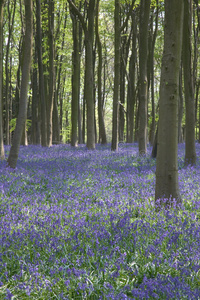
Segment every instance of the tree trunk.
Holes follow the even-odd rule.
[[[36,68],[37,62],[37,54],[35,50],[34,57],[34,66],[32,70],[32,121],[31,132],[32,138],[31,136],[32,142],[33,145],[37,144],[37,136],[38,118],[38,91],[37,74],[37,66]]]
[[[8,145],[10,144],[10,128],[9,124],[10,120],[10,115],[11,105],[10,100],[9,85],[11,82],[11,80],[9,74],[9,56],[11,39],[13,30],[15,14],[16,5],[16,1],[15,0],[14,4],[12,16],[11,17],[10,8],[10,2],[8,2],[8,25],[9,29],[7,43],[6,48],[5,67],[6,82],[5,89],[5,133],[5,144]]]
[[[156,7],[156,20],[154,21],[153,15],[154,9],[153,7],[153,9],[151,17],[151,22],[150,45],[149,56],[150,64],[150,72],[151,90],[151,99],[152,109],[151,113],[152,121],[150,127],[149,140],[151,145],[153,145],[154,141],[155,131],[156,126],[155,115],[155,110],[154,83],[154,54],[156,38],[157,34],[158,24],[158,15],[159,11],[158,4],[158,0],[157,0]],[[155,25],[155,29],[153,32],[153,26],[155,22]]]
[[[186,129],[185,144],[185,165],[191,164],[192,165],[196,164],[196,160],[195,137],[195,112],[194,89],[193,83],[192,62],[192,46],[191,42],[192,26],[192,0],[185,0],[184,17],[184,22],[183,33],[184,31],[183,40],[183,61],[184,79],[185,97],[186,119],[186,124],[185,131]]]
[[[86,82],[85,93],[87,108],[87,148],[90,149],[95,149],[95,128],[94,107],[94,82],[93,61],[93,49],[94,27],[94,20],[95,4],[95,0],[90,0],[89,2],[88,15],[88,28],[85,34],[86,59],[86,63],[85,67],[86,67],[85,73],[86,77]]]
[[[24,128],[23,128],[21,140],[21,145],[24,146],[28,146],[28,140],[26,126],[26,119],[25,121]]]
[[[127,104],[127,143],[133,143],[134,118],[134,109],[136,97],[135,82],[135,68],[137,56],[136,46],[137,36],[137,28],[136,17],[136,13],[134,10],[132,13],[132,47],[131,51],[132,51],[129,63],[129,78],[128,83]]]
[[[141,0],[140,5],[140,19],[139,42],[139,154],[142,155],[146,155],[147,149],[147,101],[148,89],[147,68],[148,46],[148,28],[150,9],[150,5],[151,1],[149,0]]]
[[[46,105],[45,91],[44,78],[43,66],[42,57],[42,41],[41,22],[41,2],[40,0],[36,0],[36,17],[37,23],[36,21],[37,31],[37,43],[36,48],[37,46],[38,59],[39,79],[39,91],[41,107],[41,142],[42,146],[46,147],[47,145],[47,124]]]
[[[95,149],[95,127],[94,104],[94,82],[93,61],[93,48],[94,32],[94,28],[95,4],[96,0],[90,0],[88,4],[87,17],[87,21],[84,20],[84,18],[78,9],[72,1],[73,0],[68,0],[69,5],[76,15],[78,16],[83,28],[85,35],[85,77],[84,94],[86,102],[87,108],[87,149]]]
[[[58,107],[57,98],[58,97],[54,96],[53,114],[52,118],[53,126],[53,133],[52,137],[53,135],[52,142],[54,144],[59,144],[60,142],[60,122],[58,112]]]
[[[0,160],[3,160],[5,157],[4,147],[3,134],[3,16],[4,0],[3,0],[1,1],[0,2]]]
[[[161,205],[172,206],[174,200],[176,201],[175,205],[181,204],[181,199],[179,190],[178,175],[178,160],[177,156],[178,146],[178,108],[179,86],[179,75],[181,59],[182,40],[183,18],[183,14],[184,4],[182,0],[165,0],[165,19],[164,42],[164,49],[162,61],[160,89],[159,123],[158,130],[158,149],[157,156],[156,179],[155,197],[156,205],[158,204],[157,200],[161,201]]]
[[[179,96],[178,100],[179,98],[178,107],[178,143],[183,143],[183,131],[182,126],[183,110],[183,97],[182,80],[182,65],[180,69],[179,80]]]
[[[53,110],[54,98],[54,89],[55,81],[54,76],[55,78],[54,63],[54,0],[50,0],[49,2],[48,17],[48,33],[49,53],[49,85],[48,83],[49,88],[48,92],[47,111],[47,143],[49,147],[52,145],[53,126],[52,119]]]
[[[98,51],[98,94],[98,113],[99,131],[99,142],[103,143],[101,144],[106,144],[107,142],[105,126],[103,114],[103,109],[102,90],[102,45],[99,34],[99,22],[98,24],[99,16],[99,0],[97,0],[97,4],[96,21],[96,36]]]
[[[71,146],[73,147],[77,147],[78,145],[78,136],[77,132],[78,122],[78,114],[79,94],[79,87],[80,81],[79,83],[80,65],[79,44],[79,23],[76,15],[73,14],[73,11],[71,14],[73,30],[73,46],[72,61],[73,65],[72,84],[72,91],[71,112]]]
[[[26,25],[24,42],[23,47],[22,75],[21,84],[20,97],[19,112],[17,120],[11,148],[8,159],[8,164],[11,168],[15,168],[17,162],[20,144],[23,131],[25,125],[27,110],[27,98],[29,81],[30,69],[31,65],[32,47],[32,37],[33,33],[32,22],[32,0],[25,0],[25,21]]]
[[[114,68],[114,86],[113,103],[113,107],[112,128],[112,137],[111,150],[113,151],[117,151],[118,149],[118,138],[119,108],[119,95],[120,75],[120,45],[121,41],[120,34],[121,36],[120,27],[120,0],[115,0],[115,11],[114,15],[115,29],[115,47]]]

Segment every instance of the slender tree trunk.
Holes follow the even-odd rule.
[[[79,95],[79,87],[80,81],[79,83],[80,65],[79,44],[79,24],[77,16],[72,12],[71,14],[73,29],[73,46],[72,61],[73,65],[72,84],[72,91],[71,112],[71,126],[72,124],[71,131],[71,146],[73,147],[77,147],[78,145],[78,135],[77,131],[78,127],[78,115]]]
[[[54,59],[54,0],[49,0],[48,19],[48,26],[49,50],[49,89],[47,105],[47,143],[49,147],[52,145],[53,126],[52,117],[53,113],[54,95],[54,91],[55,81],[54,76],[55,78]]]
[[[151,100],[152,108],[151,112],[152,120],[150,127],[150,132],[149,136],[150,144],[153,145],[155,133],[156,124],[155,117],[155,103],[154,83],[154,76],[155,78],[154,71],[154,56],[155,44],[157,35],[158,23],[158,15],[159,11],[158,4],[158,0],[157,1],[156,6],[156,19],[154,22],[153,14],[152,16],[151,14],[151,30],[150,45],[151,43],[149,54],[150,58],[150,72],[151,90]],[[153,32],[153,25],[154,23],[155,22],[155,30]]]
[[[178,143],[183,143],[183,131],[182,126],[183,110],[183,99],[182,82],[182,65],[180,69],[179,80],[179,94],[178,111]]]
[[[37,102],[38,97],[38,93],[37,76],[37,66],[36,68],[37,62],[37,54],[35,50],[34,57],[34,66],[32,72],[32,125],[31,129],[32,139],[32,144],[37,144],[37,131],[38,113],[38,100]]]
[[[120,45],[121,41],[120,34],[121,36],[120,27],[120,0],[115,0],[115,11],[114,15],[115,29],[115,43],[114,72],[114,86],[113,103],[113,107],[112,128],[112,137],[111,150],[113,151],[117,151],[118,149],[118,141],[119,111],[119,95],[120,75]]]
[[[135,74],[136,68],[135,68],[137,56],[136,46],[137,38],[137,30],[136,15],[136,11],[132,11],[132,47],[131,51],[132,51],[129,63],[129,78],[128,83],[127,104],[127,142],[129,143],[133,143],[134,139],[133,140],[134,134],[133,136],[134,126],[134,108],[136,99],[135,80]]]
[[[80,80],[81,76],[79,72],[79,95],[78,112],[78,142],[79,144],[83,144],[83,140],[82,127],[82,107],[83,109],[80,99]],[[82,46],[82,41],[83,29],[81,24],[79,21],[79,48],[80,58],[81,60]],[[81,6],[81,3],[80,4]]]
[[[5,157],[4,147],[3,132],[3,16],[4,0],[3,0],[1,1],[0,2],[0,160],[3,160]]]
[[[122,34],[121,42],[120,57],[120,97],[119,116],[119,141],[122,142],[124,141],[124,137],[125,119],[125,112],[126,114],[125,107],[125,103],[126,83],[126,79],[128,76],[126,68],[127,68],[128,55],[130,46],[130,37],[131,36],[127,37],[127,27],[124,27],[125,30],[124,31]]]
[[[148,46],[148,27],[150,10],[150,6],[151,0],[141,0],[140,5],[140,19],[139,42],[139,96],[139,155],[146,155],[147,149],[147,103],[148,89],[147,68]]]
[[[9,29],[7,43],[6,47],[5,64],[6,86],[5,84],[5,111],[6,109],[5,116],[5,144],[8,145],[10,144],[10,125],[9,127],[10,117],[11,103],[9,89],[10,82],[11,82],[9,74],[9,60],[10,46],[13,29],[14,23],[15,14],[16,4],[16,0],[13,5],[14,5],[13,8],[12,16],[11,17],[10,6],[10,2],[7,3],[8,17],[8,23]],[[10,68],[11,70],[11,66],[10,64]]]
[[[184,25],[183,32],[184,30],[183,41],[183,62],[184,78],[185,96],[186,118],[186,124],[185,131],[186,129],[185,150],[185,165],[191,164],[192,165],[196,164],[196,160],[195,137],[195,112],[194,89],[193,83],[192,62],[192,46],[191,42],[192,24],[192,0],[185,0],[184,19]]]
[[[37,31],[37,43],[36,48],[37,46],[38,59],[39,79],[39,91],[41,107],[41,142],[42,146],[46,147],[47,145],[47,124],[46,105],[45,91],[44,78],[43,66],[42,57],[42,41],[41,22],[41,2],[40,0],[36,0],[36,17],[37,23],[36,21]]]
[[[96,21],[96,36],[98,51],[98,94],[98,112],[99,130],[99,142],[103,143],[101,144],[106,144],[107,142],[105,126],[103,115],[103,110],[102,91],[102,45],[99,34],[99,0],[97,0],[97,4]]]
[[[85,34],[86,59],[86,81],[85,94],[87,106],[87,148],[90,149],[95,149],[95,128],[94,107],[94,82],[93,61],[93,48],[94,30],[94,26],[95,0],[90,0],[89,2],[88,15],[88,28]]]
[[[54,144],[59,144],[60,142],[60,122],[58,112],[58,107],[57,98],[54,93],[54,97],[53,114],[52,118],[53,126],[53,133],[52,137],[53,135],[52,142]]]
[[[85,80],[84,93],[86,101],[87,109],[87,149],[95,149],[95,127],[94,104],[94,82],[93,61],[94,57],[93,52],[94,28],[94,18],[95,14],[96,0],[90,0],[88,4],[87,17],[87,22],[85,21],[83,16],[75,5],[72,0],[68,0],[69,5],[77,16],[78,16],[83,28],[85,35]]]
[[[157,200],[161,201],[161,205],[172,206],[173,204],[173,200],[175,200],[177,205],[180,204],[181,200],[179,189],[178,174],[178,160],[177,156],[178,146],[178,108],[179,86],[179,75],[181,59],[182,40],[183,18],[183,14],[184,4],[182,0],[165,0],[165,20],[164,43],[164,51],[162,61],[160,89],[158,139],[157,165],[156,168],[156,180],[155,199],[157,205]]]
[[[24,146],[28,146],[28,139],[26,127],[26,119],[25,121],[24,128],[23,128],[21,140],[21,145]]]
[[[82,139],[84,145],[85,143],[85,126],[86,120],[85,122],[86,112],[86,102],[85,97],[84,95],[83,102],[83,113],[82,128]],[[85,82],[84,84],[84,92],[85,90]]]
[[[8,159],[8,164],[11,168],[15,168],[17,162],[20,144],[21,139],[23,131],[25,124],[27,112],[27,100],[29,80],[30,70],[31,65],[32,47],[32,38],[33,34],[32,21],[32,0],[25,0],[25,21],[26,25],[24,42],[23,46],[23,50],[22,73],[21,86],[20,95],[20,99],[19,112],[17,120],[11,148]]]
[[[62,88],[61,83],[61,74],[62,70],[63,54],[61,54],[60,57],[60,59],[58,63],[57,72],[57,77],[55,85],[55,97],[54,95],[55,100],[54,103],[60,104],[60,115],[59,122],[56,135],[57,135],[57,142],[61,142],[62,141],[62,137],[60,134],[62,131],[63,113],[63,98],[62,100],[60,89]],[[67,18],[68,14],[66,9],[64,20],[63,30],[61,48],[61,52],[63,52],[65,41],[65,37]],[[57,29],[60,30],[60,29],[61,28]],[[59,59],[55,60],[58,61],[58,60]],[[63,81],[65,81],[64,79]],[[67,8],[67,5],[66,6]],[[58,57],[58,54],[57,55]]]

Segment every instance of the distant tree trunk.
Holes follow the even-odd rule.
[[[147,68],[148,46],[148,27],[150,10],[150,6],[151,0],[141,0],[140,5],[140,19],[139,42],[139,155],[146,155],[147,149],[147,103],[148,89]]]
[[[138,93],[136,98],[135,105],[136,103],[135,108],[135,112],[136,110],[135,117],[135,122],[134,129],[135,127],[134,132],[134,142],[138,142],[138,138],[139,124],[139,104]]]
[[[96,31],[96,36],[98,52],[98,80],[97,78],[98,84],[98,113],[99,131],[99,142],[103,143],[101,144],[106,144],[107,142],[105,126],[103,114],[103,108],[102,89],[102,45],[99,34],[99,21],[98,23],[99,17],[99,0],[97,0],[97,4],[96,21],[96,27],[95,25]]]
[[[13,3],[9,1],[7,2],[8,14],[8,28],[9,26],[8,35],[6,48],[5,63],[5,75],[6,79],[5,90],[5,144],[8,145],[10,144],[10,128],[9,124],[10,120],[10,114],[11,106],[10,99],[9,86],[11,82],[9,71],[9,60],[10,46],[12,34],[13,30],[14,22],[16,7],[16,0],[13,4],[14,5],[12,15],[11,17],[10,6],[11,4]]]
[[[3,0],[1,1],[0,2],[0,160],[3,160],[5,157],[4,147],[3,132],[3,16],[4,0]]]
[[[24,126],[22,133],[21,141],[21,145],[26,146],[28,146],[28,140],[26,126],[26,120]]]
[[[183,63],[184,77],[185,97],[186,119],[186,124],[185,131],[186,129],[185,144],[185,165],[191,164],[192,165],[196,164],[196,160],[195,137],[195,112],[194,89],[193,83],[192,62],[192,45],[191,41],[192,29],[192,0],[185,0],[184,19],[184,24],[183,33],[184,31],[183,40]]]
[[[17,162],[20,144],[21,139],[23,131],[25,125],[27,110],[27,100],[29,80],[30,70],[31,65],[32,47],[32,38],[33,34],[32,21],[32,0],[25,0],[25,21],[26,25],[24,42],[23,47],[22,75],[21,84],[20,97],[19,112],[14,133],[12,144],[9,155],[8,160],[8,164],[11,168],[15,168]]]
[[[120,34],[121,36],[120,25],[120,0],[115,0],[115,11],[114,15],[115,31],[115,46],[114,67],[114,86],[113,103],[113,107],[112,128],[112,137],[111,150],[113,151],[117,151],[118,149],[118,141],[119,111],[119,95],[120,75],[120,45],[121,41]]]
[[[37,62],[37,54],[35,50],[34,57],[34,66],[32,70],[32,76],[31,81],[32,79],[32,118],[31,135],[32,144],[34,144],[34,145],[38,143],[37,137],[38,121],[38,91],[37,72],[37,66],[36,68]]]
[[[90,0],[89,2],[88,15],[88,28],[86,32],[85,30],[85,37],[86,59],[86,73],[85,71],[86,77],[86,81],[85,94],[87,106],[87,148],[90,149],[95,149],[95,127],[94,106],[94,83],[93,62],[93,50],[94,28],[94,24],[95,4],[95,0]]]
[[[82,128],[82,139],[84,145],[85,143],[85,125],[86,121],[85,123],[86,111],[86,102],[85,97],[84,95],[83,102],[83,113]],[[84,92],[85,90],[85,82],[84,84]]]
[[[55,76],[54,59],[54,0],[49,0],[48,19],[48,33],[49,53],[49,89],[47,105],[47,143],[49,147],[52,145],[53,127],[52,117],[53,113],[54,95]]]
[[[124,141],[124,137],[125,119],[125,112],[126,114],[125,107],[125,103],[126,83],[126,79],[128,76],[126,68],[127,66],[128,57],[130,45],[130,34],[128,37],[128,26],[127,26],[125,27],[124,28],[124,32],[123,30],[121,40],[120,59],[120,97],[119,116],[119,141],[122,142]]]
[[[151,155],[152,158],[156,158],[157,156],[157,150],[158,136],[158,124],[157,127],[154,138],[153,143],[153,145]]]
[[[36,21],[37,31],[37,43],[36,48],[37,46],[38,59],[39,79],[39,91],[41,107],[41,142],[42,146],[46,147],[47,145],[47,124],[46,105],[45,89],[44,80],[43,64],[42,59],[42,41],[41,22],[41,2],[40,0],[36,0],[36,17],[37,23]]]
[[[95,127],[94,104],[94,80],[93,63],[94,59],[93,54],[94,27],[94,20],[95,14],[96,0],[90,0],[88,4],[87,15],[87,22],[85,21],[83,16],[75,5],[72,0],[68,0],[69,5],[76,15],[78,16],[83,28],[85,35],[85,82],[84,91],[87,108],[87,148],[93,150],[91,149],[95,149]]]
[[[72,91],[71,112],[71,146],[73,147],[77,147],[78,145],[78,135],[77,131],[78,121],[78,115],[79,95],[79,87],[80,82],[79,80],[80,68],[80,64],[79,43],[79,22],[77,17],[75,13],[74,15],[72,10],[71,16],[72,20],[73,32],[73,46],[72,61],[73,65],[72,84]]]
[[[179,80],[179,94],[178,111],[178,143],[183,143],[183,131],[182,126],[183,110],[183,99],[182,82],[182,65],[180,69]]]
[[[135,84],[135,68],[137,56],[136,46],[137,36],[137,28],[136,17],[136,13],[134,10],[131,15],[132,17],[132,44],[131,55],[129,63],[129,78],[128,82],[127,103],[127,143],[133,143],[134,118],[134,109],[136,97]]]
[[[151,29],[150,40],[149,58],[150,60],[150,72],[151,90],[151,100],[152,108],[151,113],[152,121],[150,127],[149,140],[151,145],[153,145],[155,133],[156,124],[155,117],[155,110],[154,83],[154,76],[155,78],[154,71],[154,52],[156,39],[157,35],[158,23],[158,12],[159,14],[158,0],[157,0],[156,7],[156,20],[154,21],[153,15],[154,9],[153,7],[153,9],[151,17],[151,26],[150,31]],[[155,25],[155,29],[153,32],[153,26],[155,22]]]
[[[52,143],[55,144],[59,144],[60,142],[60,124],[58,112],[58,105],[56,96],[54,94],[54,101],[53,110],[52,121],[53,126]]]
[[[22,36],[19,43],[19,62],[17,71],[16,80],[15,95],[14,102],[12,106],[12,117],[17,117],[19,109],[20,90],[21,76],[21,65],[22,49],[22,45],[24,41],[23,36]],[[25,30],[26,29],[23,29],[23,33]]]
[[[78,111],[78,143],[81,144],[83,143],[82,132],[82,109],[80,101],[80,72],[79,73],[79,94]],[[79,52],[81,57],[82,47],[82,39],[83,41],[82,36],[83,31],[80,21],[79,24]]]
[[[178,160],[177,156],[178,146],[178,108],[179,86],[179,75],[181,59],[182,40],[183,16],[184,2],[181,0],[165,0],[165,12],[164,47],[162,62],[160,88],[159,116],[158,137],[158,149],[157,156],[156,177],[155,200],[161,201],[161,205],[172,206],[174,198],[176,201],[176,205],[181,203],[178,179]]]

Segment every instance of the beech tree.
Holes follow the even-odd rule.
[[[127,143],[133,143],[134,139],[133,133],[134,127],[134,116],[135,112],[134,107],[135,109],[136,95],[136,66],[137,52],[136,48],[137,44],[137,26],[136,9],[131,12],[131,35],[132,40],[131,51],[131,55],[129,61],[129,68],[128,81],[127,102],[127,119],[126,117],[127,125]]]
[[[52,146],[53,128],[53,123],[52,118],[53,114],[54,94],[55,78],[54,57],[54,0],[49,0],[48,11],[48,37],[49,59],[48,78],[49,84],[48,82],[48,87],[47,116],[47,142],[48,146]]]
[[[120,0],[115,0],[115,10],[114,14],[115,32],[115,47],[114,68],[114,85],[113,104],[113,108],[112,129],[112,137],[111,150],[113,151],[117,151],[118,149],[118,136],[119,116],[119,93],[120,73],[120,23]]]
[[[94,32],[94,23],[96,3],[96,0],[90,0],[87,4],[86,2],[87,8],[87,20],[85,21],[83,16],[80,12],[75,4],[71,0],[67,0],[70,6],[73,11],[78,17],[82,25],[84,31],[85,37],[85,96],[87,107],[87,149],[95,149],[95,128],[94,105],[94,80],[93,59],[93,54]]]
[[[27,112],[27,101],[29,82],[30,69],[31,65],[32,47],[33,26],[32,13],[32,0],[24,0],[25,10],[25,33],[23,47],[23,53],[22,70],[21,87],[20,94],[19,111],[13,138],[11,148],[9,154],[8,160],[8,164],[11,168],[15,168],[17,162],[20,144],[23,131],[25,124]]]
[[[4,0],[2,1],[0,1],[0,158],[1,160],[5,158],[4,148],[3,133],[3,14]]]
[[[155,200],[160,200],[162,205],[166,201],[166,205],[168,206],[172,205],[174,198],[179,205],[181,201],[178,178],[178,160],[177,156],[178,144],[178,108],[179,86],[179,75],[181,59],[183,23],[183,16],[184,4],[182,0],[165,0],[165,16],[164,39],[164,49],[162,61],[160,88],[159,117],[158,135],[157,156],[156,177]]]
[[[146,155],[147,149],[147,107],[148,87],[147,69],[148,49],[148,27],[150,10],[150,6],[151,0],[141,0],[140,5],[140,18],[139,41],[139,151],[140,155]]]
[[[36,13],[37,23],[36,21],[37,29],[36,44],[38,56],[38,60],[39,80],[39,90],[41,109],[41,143],[44,147],[48,145],[47,142],[47,123],[46,104],[45,86],[44,81],[44,74],[42,58],[42,36],[41,17],[41,2],[40,0],[36,0]]]
[[[194,89],[193,79],[192,64],[192,43],[191,39],[192,27],[192,0],[185,0],[184,3],[185,6],[184,11],[184,22],[183,33],[184,31],[183,40],[183,63],[184,77],[185,99],[185,106],[186,110],[185,111],[186,115],[185,138],[185,165],[189,164],[194,165],[196,162],[195,136],[195,112]]]
[[[75,0],[62,1],[46,0],[36,0],[33,6],[34,23],[33,63],[31,67],[31,82],[27,115],[28,123],[32,125],[24,132],[21,143],[25,145],[27,133],[28,143],[49,146],[53,143],[70,143],[74,145],[85,143],[87,136],[87,147],[94,150],[97,140],[101,143],[111,142],[111,150],[117,150],[119,140],[123,143],[125,135],[127,142],[138,142],[140,155],[146,154],[148,138],[152,145],[158,118],[160,73],[163,44],[164,15],[164,1],[129,0],[125,1]],[[189,11],[189,22],[185,17],[184,42],[182,50],[182,66],[179,72],[179,142],[186,142],[186,151],[185,164],[194,164],[195,158],[195,133],[197,139],[200,134],[199,125],[200,114],[199,101],[200,80],[199,49],[198,37],[200,20],[199,6],[198,1],[186,1],[185,5],[192,2],[192,15]],[[25,27],[23,2],[9,1],[4,1],[3,52],[2,119],[2,138],[5,145],[11,143],[19,107],[22,67],[22,49]]]
[[[78,122],[78,108],[79,104],[80,78],[80,52],[79,37],[80,23],[78,18],[76,14],[75,15],[72,9],[71,11],[71,15],[73,31],[73,43],[72,64],[73,62],[72,71],[72,90],[71,111],[71,146],[76,147],[78,144],[78,136],[77,132]]]
[[[98,75],[97,82],[98,88],[98,112],[99,132],[99,140],[102,144],[106,144],[107,142],[106,134],[105,125],[103,114],[103,106],[102,87],[102,45],[99,32],[99,1],[101,0],[97,0],[96,13],[96,20],[95,29],[97,45],[98,53]]]

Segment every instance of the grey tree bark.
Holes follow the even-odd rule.
[[[37,46],[38,59],[39,79],[39,90],[41,109],[41,142],[42,146],[46,147],[47,145],[47,123],[46,104],[45,90],[44,79],[44,75],[42,57],[42,41],[41,22],[41,2],[40,0],[36,0],[36,15],[37,23],[36,21],[37,30],[36,28],[37,39],[37,43],[36,48]]]
[[[93,49],[94,31],[94,27],[95,5],[95,0],[90,0],[89,2],[88,13],[88,27],[86,31],[84,31],[85,33],[85,38],[86,60],[85,62],[86,66],[86,71],[85,69],[86,81],[85,93],[87,108],[87,148],[90,149],[95,149],[95,125],[94,104],[94,82],[93,61]]]
[[[50,0],[49,2],[48,13],[48,35],[49,55],[49,87],[47,105],[47,145],[50,147],[52,145],[53,127],[52,115],[53,115],[54,95],[54,91],[55,81],[54,76],[55,78],[54,58],[54,0]]]
[[[96,27],[95,25],[96,33],[96,37],[98,53],[98,80],[97,78],[98,84],[98,112],[99,132],[99,142],[103,143],[101,144],[106,144],[107,142],[106,134],[105,125],[103,114],[103,107],[102,88],[102,44],[100,39],[99,30],[99,0],[97,0],[96,10]]]
[[[10,145],[10,138],[11,140],[10,131],[10,124],[9,126],[11,111],[10,113],[12,105],[11,104],[11,98],[9,94],[10,84],[11,80],[10,79],[11,66],[9,66],[9,59],[10,47],[12,36],[14,24],[16,8],[16,1],[13,3],[9,1],[7,3],[7,10],[8,12],[7,21],[9,25],[8,35],[6,48],[5,61],[5,75],[6,79],[5,90],[5,143],[6,145]],[[11,16],[11,10],[10,8],[12,4],[13,5],[12,14]]]
[[[32,0],[24,0],[25,10],[25,22],[26,26],[25,33],[23,48],[22,74],[20,95],[19,110],[16,126],[8,159],[8,164],[11,168],[15,168],[17,163],[18,156],[21,139],[23,131],[25,124],[27,112],[27,101],[29,81],[30,69],[31,65],[32,47],[33,26],[32,13],[33,8],[32,5]]]
[[[5,157],[4,147],[3,134],[3,16],[4,0],[3,0],[1,1],[0,2],[0,158],[2,161]]]
[[[115,42],[114,71],[114,86],[113,103],[113,107],[112,128],[112,137],[111,150],[113,151],[117,151],[118,149],[118,137],[119,117],[119,95],[120,75],[120,25],[120,0],[115,0],[115,10],[114,14],[115,32]]]
[[[78,135],[77,131],[78,123],[78,116],[79,96],[79,90],[80,79],[79,81],[80,68],[79,39],[79,21],[76,14],[72,13],[74,12],[72,11],[71,15],[73,30],[73,47],[72,60],[73,64],[72,85],[72,91],[71,112],[71,122],[72,126],[71,131],[71,146],[75,147],[78,146]]]
[[[149,139],[151,145],[153,145],[155,134],[156,127],[155,112],[155,99],[154,84],[155,86],[154,77],[155,77],[154,70],[154,53],[156,40],[158,27],[158,17],[159,11],[158,0],[156,0],[156,6],[155,8],[153,7],[152,10],[150,27],[149,42],[149,67],[150,77],[149,75],[150,80],[149,85],[151,82],[151,106],[152,108],[151,113],[152,121],[150,126]],[[156,14],[155,19],[154,21],[153,14],[154,10],[155,9],[156,9]],[[155,31],[153,28],[155,24]]]
[[[127,103],[127,143],[133,143],[134,139],[133,133],[134,129],[134,116],[135,112],[134,109],[136,98],[135,77],[136,79],[136,67],[137,53],[136,49],[137,41],[137,27],[136,10],[132,12],[131,16],[132,22],[131,20],[132,28],[132,40],[131,51],[131,55],[129,63],[129,73],[128,82]]]
[[[184,2],[181,0],[165,0],[165,19],[164,42],[164,49],[162,61],[160,89],[160,97],[159,118],[158,135],[156,177],[155,201],[159,200],[162,205],[172,206],[174,198],[178,206],[181,202],[181,198],[179,189],[178,174],[178,160],[177,156],[178,146],[178,108],[179,86],[179,75],[181,59],[183,22],[183,18]]]
[[[150,6],[151,0],[141,0],[140,5],[140,18],[139,41],[139,155],[146,155],[147,149],[147,106],[148,88],[147,69],[148,47],[148,27],[150,10]]]
[[[185,165],[196,165],[196,159],[195,136],[195,111],[194,88],[193,78],[192,65],[192,40],[191,42],[192,36],[192,0],[184,0],[184,22],[183,33],[184,31],[183,40],[183,61],[184,81],[185,95],[186,121],[185,132],[186,130],[185,143]]]
[[[83,28],[85,36],[85,87],[84,91],[87,108],[87,148],[93,150],[91,149],[95,149],[95,126],[94,103],[94,81],[93,60],[93,51],[94,29],[94,20],[95,14],[96,0],[90,0],[87,4],[87,21],[85,21],[83,16],[72,1],[73,0],[68,0],[69,5],[76,15],[78,16]]]

